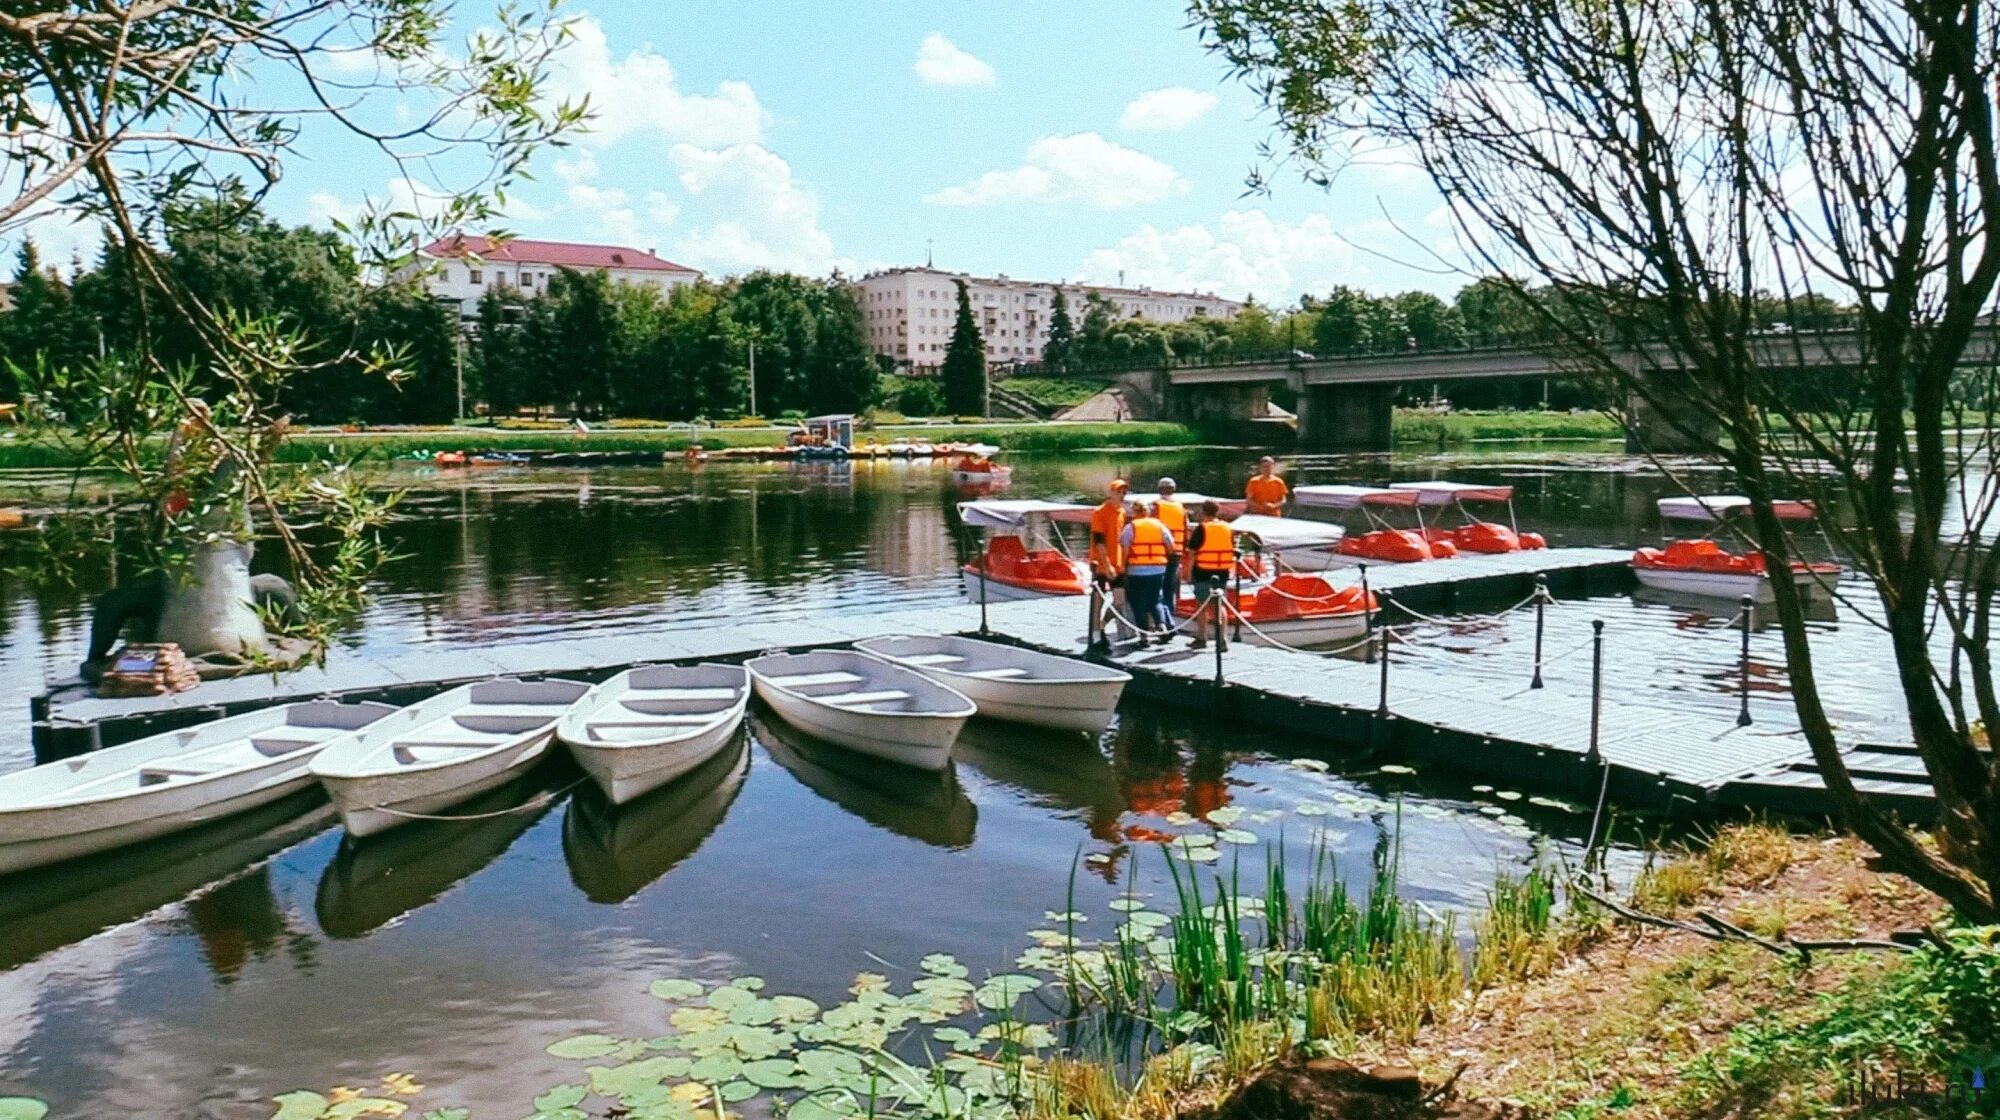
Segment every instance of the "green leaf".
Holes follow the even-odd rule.
[[[919,966],[922,970],[935,976],[957,978],[962,978],[968,975],[968,970],[951,955],[943,953],[932,953],[922,959]]]
[[[429,1111],[422,1115],[421,1120],[470,1120],[471,1113],[468,1109],[460,1108],[443,1108]]]
[[[587,1090],[583,1085],[573,1084],[563,1084],[551,1088],[544,1094],[534,1099],[533,1104],[540,1112],[551,1113],[566,1109],[573,1108],[584,1100],[587,1095]]]
[[[317,1093],[301,1090],[273,1098],[280,1107],[270,1120],[317,1120],[328,1106],[327,1098]],[[0,1120],[37,1120],[46,1114],[48,1108],[40,1102],[23,1098],[0,1098]]]
[[[757,1085],[747,1081],[738,1080],[726,1083],[717,1090],[717,1094],[724,1103],[739,1103],[757,1096],[761,1091]]]
[[[1216,825],[1226,827],[1233,825],[1244,816],[1244,810],[1230,805],[1212,810],[1206,814],[1206,819]]]
[[[858,1102],[849,1093],[838,1091],[824,1091],[807,1095],[792,1103],[786,1113],[786,1120],[848,1120],[862,1112]]]
[[[571,1060],[585,1060],[603,1057],[617,1051],[621,1045],[621,1040],[600,1034],[586,1034],[558,1041],[545,1048],[545,1052],[553,1057]]]
[[[821,1012],[819,1005],[810,999],[793,995],[780,995],[771,999],[778,1021],[793,1024],[802,1024],[810,1022],[817,1018]]]
[[[1227,843],[1241,845],[1253,845],[1257,843],[1259,838],[1253,833],[1245,830],[1230,828],[1226,828],[1217,833],[1217,839]]]
[[[660,1056],[611,1067],[591,1067],[587,1069],[590,1091],[602,1096],[625,1098],[657,1086],[667,1080],[686,1076],[693,1064],[686,1058]]]
[[[325,1120],[358,1120],[365,1117],[399,1116],[406,1106],[402,1102],[379,1098],[356,1098],[333,1105],[323,1113]]]
[[[727,1012],[744,1005],[755,1001],[759,998],[750,990],[735,986],[727,986],[710,993],[707,1002],[710,1008]]]
[[[703,1058],[691,1067],[690,1076],[694,1079],[704,1083],[712,1084],[734,1079],[741,1073],[744,1064],[741,1059],[732,1054],[716,1053]]]
[[[975,999],[981,1006],[991,1010],[1004,1010],[1012,1006],[1021,996],[1042,986],[1041,979],[1023,974],[1004,974],[989,978],[975,994]]]
[[[654,980],[648,989],[653,996],[662,1000],[672,1002],[691,999],[701,995],[704,989],[701,985],[689,980],[674,978]]]
[[[780,1089],[796,1087],[798,1083],[796,1075],[799,1066],[790,1059],[768,1059],[745,1064],[741,1076],[754,1085],[763,1089]]]
[[[1146,903],[1135,898],[1118,898],[1109,902],[1108,907],[1115,911],[1128,912],[1146,909]]]
[[[755,976],[746,976],[732,979],[729,983],[732,987],[742,990],[753,992],[760,991],[765,987],[766,983],[763,978]]]
[[[754,997],[748,1002],[730,1008],[730,1023],[742,1026],[763,1026],[773,1022],[778,1018],[775,1001]]]

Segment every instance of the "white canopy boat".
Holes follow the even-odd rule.
[[[590,689],[558,722],[556,733],[583,768],[615,804],[623,804],[696,768],[728,744],[744,717],[750,692],[747,672],[737,665],[704,664],[695,666],[657,666],[627,670]]]
[[[21,870],[154,838],[268,804],[312,785],[311,761],[328,743],[395,714],[393,706],[371,703],[344,704],[328,700],[292,704],[243,714],[0,776],[0,873]]]
[[[1088,563],[1072,556],[1058,526],[1062,523],[1087,525],[1093,508],[1081,504],[1027,499],[985,499],[959,503],[958,508],[963,524],[987,531],[980,557],[961,568],[966,592],[974,602],[981,600],[982,588],[987,602],[999,602],[1082,595],[1090,585]],[[1055,547],[1036,547],[1032,541],[1035,531],[1046,524]]]
[[[746,663],[757,693],[784,721],[827,741],[904,765],[935,771],[948,766],[951,746],[965,722],[977,712],[974,703],[964,695],[910,670],[859,652],[838,650],[798,654],[773,654],[752,659]]]
[[[1422,494],[1413,490],[1339,484],[1317,485],[1298,486],[1292,493],[1298,507],[1332,509],[1351,516],[1358,511],[1365,520],[1366,531],[1346,534],[1338,546],[1341,554],[1366,561],[1404,563],[1446,558],[1456,555],[1456,546],[1448,540],[1433,541],[1425,534],[1420,505]],[[1405,528],[1389,520],[1382,511],[1397,509],[1409,510],[1416,528]]]
[[[567,680],[526,681],[502,678],[455,688],[405,709],[326,749],[313,761],[312,770],[327,790],[351,836],[366,837],[447,809],[507,782],[540,760],[550,744],[558,718],[590,689],[588,685]]]
[[[883,637],[856,642],[856,650],[911,670],[970,698],[981,716],[1050,728],[1098,734],[1108,725],[1130,675],[1115,669],[1025,649],[967,638],[949,637]]]
[[[1631,563],[1639,584],[1657,590],[1713,598],[1739,599],[1747,595],[1756,603],[1770,603],[1775,596],[1763,553],[1735,554],[1706,536],[1697,539],[1670,540],[1661,548],[1636,549]],[[1751,515],[1751,499],[1736,494],[1662,498],[1656,503],[1664,526],[1677,522],[1707,524],[1718,528]],[[1810,598],[1819,587],[1837,580],[1842,570],[1840,564],[1828,562],[1793,562],[1790,573],[1801,593]],[[1809,501],[1779,500],[1772,503],[1772,513],[1782,521],[1806,523],[1816,517],[1816,507]]]
[[[1450,541],[1459,552],[1495,554],[1546,548],[1546,541],[1539,533],[1519,531],[1513,507],[1514,486],[1463,483],[1441,480],[1391,484],[1391,489],[1413,491],[1419,494],[1420,508],[1457,511],[1462,523],[1451,528],[1437,523],[1426,527],[1423,533],[1434,544],[1439,540]],[[1480,518],[1471,507],[1476,505],[1503,505],[1508,516],[1505,524]]]

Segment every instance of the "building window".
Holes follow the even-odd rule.
[[[482,270],[475,268],[468,268],[469,282],[473,285],[483,285],[483,275]]]

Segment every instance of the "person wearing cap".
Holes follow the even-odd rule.
[[[1173,540],[1173,555],[1168,566],[1161,594],[1161,613],[1164,625],[1170,629],[1174,623],[1174,610],[1179,598],[1188,536],[1188,514],[1184,505],[1176,499],[1177,485],[1172,477],[1161,477],[1157,484],[1158,499],[1154,504],[1154,516],[1168,528]]]
[[[1157,634],[1163,641],[1170,624],[1161,613],[1160,595],[1167,573],[1175,559],[1171,533],[1166,525],[1154,516],[1153,507],[1142,501],[1134,500],[1129,504],[1127,522],[1121,533],[1122,552],[1125,560],[1126,593],[1133,617],[1141,631],[1139,641],[1143,647],[1149,635]]]
[[[1122,479],[1114,479],[1108,484],[1106,500],[1093,510],[1090,518],[1088,560],[1092,578],[1092,601],[1091,616],[1096,635],[1092,648],[1098,652],[1109,652],[1105,606],[1108,600],[1113,617],[1130,614],[1124,586],[1124,564],[1122,542],[1125,519],[1125,499],[1130,486]],[[1130,628],[1119,618],[1120,637],[1130,637]]]
[[[1276,460],[1266,455],[1259,461],[1257,474],[1253,475],[1246,485],[1247,513],[1281,517],[1289,495],[1288,485],[1276,474]]]

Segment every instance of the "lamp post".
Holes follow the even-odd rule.
[[[757,416],[757,410],[755,392],[755,343],[753,338],[748,345],[748,415],[752,417]]]

